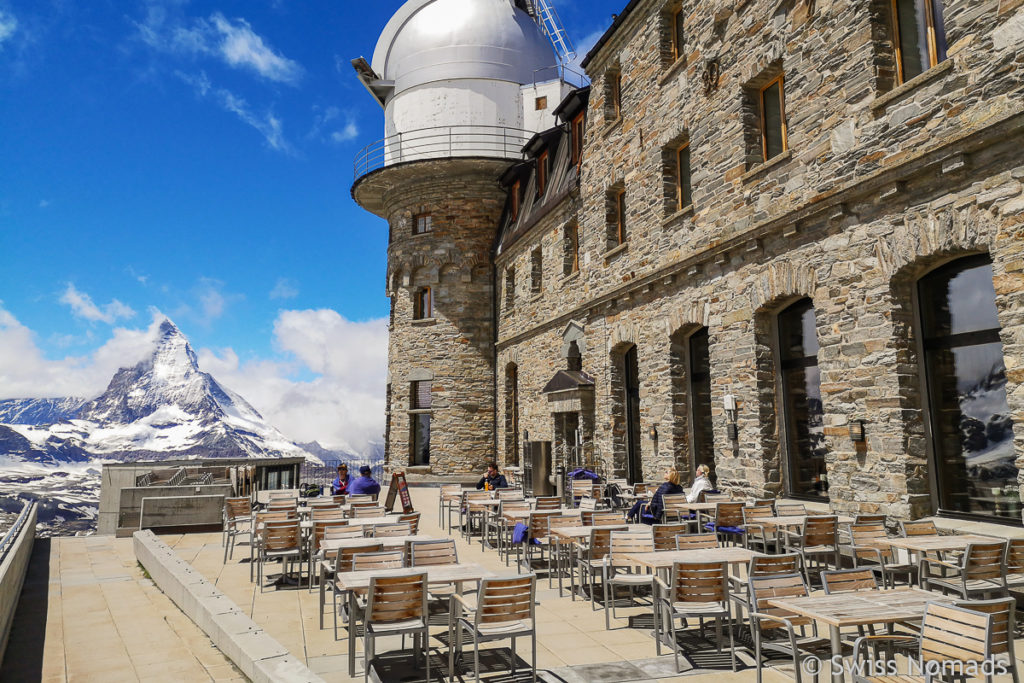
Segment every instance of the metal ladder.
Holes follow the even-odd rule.
[[[553,4],[548,0],[523,0],[527,12],[535,19],[554,46],[559,57],[563,64],[570,62],[576,57],[575,49],[563,25]]]

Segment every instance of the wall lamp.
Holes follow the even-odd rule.
[[[849,436],[852,441],[858,443],[864,442],[866,440],[865,433],[865,426],[866,420],[860,419],[854,419],[849,422]]]
[[[652,425],[649,431],[649,436],[652,441],[658,441],[658,431],[656,426]]]

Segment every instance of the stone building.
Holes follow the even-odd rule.
[[[507,464],[520,462],[532,442],[550,442],[565,465],[588,464],[611,476],[654,480],[669,463],[689,473],[698,462],[713,466],[719,487],[743,495],[776,495],[830,502],[835,510],[912,518],[934,513],[1020,523],[1024,434],[1024,8],[1023,0],[631,0],[583,62],[592,85],[567,95],[553,112],[558,124],[531,137],[520,160],[477,182],[504,188],[502,206],[480,217],[480,230],[494,216],[491,249],[475,263],[492,275],[491,341],[477,347],[490,361],[492,401],[470,420],[482,438],[460,446],[459,470],[493,456]],[[394,436],[408,413],[392,362],[391,463],[403,467],[411,457]],[[437,186],[422,199],[406,195],[407,206],[463,200],[461,185]],[[454,361],[435,345],[436,364]]]

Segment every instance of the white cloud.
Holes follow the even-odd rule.
[[[299,290],[297,284],[288,278],[278,278],[274,287],[269,294],[269,299],[290,299],[299,296]]]
[[[158,312],[153,311],[153,320],[148,328],[140,329],[115,328],[110,339],[102,346],[90,354],[81,356],[68,356],[59,360],[50,360],[44,357],[37,344],[35,333],[18,321],[0,302],[0,398],[37,398],[74,396],[93,398],[102,392],[118,369],[134,365],[150,354],[157,335],[159,323],[164,317]]]
[[[0,46],[1,48],[3,43],[14,35],[18,28],[18,21],[14,16],[0,9]]]
[[[360,132],[355,114],[349,111],[344,112],[337,107],[331,106],[326,108],[314,105],[313,110],[315,114],[312,128],[307,136],[309,140],[328,141],[335,143],[342,143],[350,141],[358,137]]]
[[[44,200],[40,200],[38,204],[38,208],[43,209],[44,209],[48,208],[51,204],[50,200],[42,199]]]
[[[357,124],[353,120],[349,120],[342,129],[332,133],[331,138],[334,143],[341,143],[350,141],[358,137],[359,131]]]
[[[600,29],[585,36],[575,45],[577,55],[567,66],[568,73],[566,79],[580,86],[587,84],[589,81],[581,65],[586,56],[605,32],[605,29]]]
[[[74,316],[93,322],[102,322],[113,325],[120,318],[130,319],[136,315],[135,311],[125,304],[116,299],[101,307],[96,305],[88,294],[77,290],[73,283],[68,283],[67,287],[59,300],[60,302],[69,305]]]
[[[197,75],[189,75],[179,71],[175,74],[184,82],[192,86],[199,97],[212,97],[224,110],[234,114],[241,120],[261,133],[267,143],[272,149],[290,154],[294,154],[294,149],[284,136],[282,121],[269,111],[263,114],[258,114],[252,110],[246,100],[226,89],[213,86],[205,72],[201,72]]]
[[[263,39],[252,31],[251,26],[243,19],[236,19],[234,24],[217,12],[211,18],[214,26],[222,38],[218,49],[223,59],[231,66],[247,68],[272,81],[290,84],[295,84],[302,78],[303,70],[298,63],[282,56],[266,45]]]
[[[387,321],[383,319],[364,322],[351,322],[332,310],[281,311],[274,325],[274,343],[287,359],[282,361],[259,359],[242,362],[231,348],[220,350],[200,349],[198,353],[201,367],[250,402],[271,423],[292,439],[301,442],[316,440],[329,447],[360,451],[371,441],[380,441],[384,430],[385,392],[388,341]],[[307,380],[294,379],[297,373],[310,373],[316,376]]]
[[[175,318],[187,318],[207,328],[223,316],[231,304],[244,299],[244,295],[225,291],[223,282],[213,278],[200,278],[191,291],[194,301],[182,305],[173,311]]]

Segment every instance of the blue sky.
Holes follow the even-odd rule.
[[[386,230],[384,223],[356,206],[349,196],[354,154],[383,133],[382,113],[355,78],[349,63],[354,56],[371,56],[378,34],[401,1],[187,0],[0,0],[0,303],[0,397],[93,388],[119,356],[131,361],[130,339],[142,338],[156,313],[168,315],[184,330],[213,374],[243,377],[256,367],[274,367],[273,379],[311,385],[326,374],[323,349],[309,347],[308,338],[336,347],[368,330],[377,336],[388,309],[384,289]],[[555,0],[563,20],[576,43],[591,44],[626,0]],[[379,352],[369,359],[377,375],[352,380],[384,391]],[[236,387],[247,399],[259,386]],[[36,365],[23,362],[25,353],[34,354]],[[340,376],[333,391],[347,386]]]

